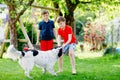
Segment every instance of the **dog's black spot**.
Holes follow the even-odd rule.
[[[61,57],[63,52],[62,49],[62,48],[59,50],[58,57]]]
[[[56,49],[60,47],[62,46],[56,46],[52,49]]]
[[[33,56],[37,56],[39,52],[36,50],[29,50],[25,51],[25,52],[32,51],[33,52]],[[23,58],[25,55],[25,54],[24,51],[21,51]]]
[[[23,57],[25,56],[25,54],[22,50],[21,52]]]
[[[36,50],[30,50],[33,52],[33,56],[37,56],[39,52]]]

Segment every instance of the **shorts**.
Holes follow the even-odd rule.
[[[63,53],[65,54],[70,50],[68,49],[75,50],[76,45],[77,44],[74,43],[66,45],[63,49]]]
[[[40,50],[45,51],[53,49],[53,44],[54,46],[53,41],[54,40],[41,40],[40,43]]]

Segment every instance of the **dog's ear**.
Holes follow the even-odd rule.
[[[21,52],[23,57],[25,56],[25,54],[22,50]]]
[[[61,47],[59,50],[58,57],[61,57],[63,52]]]
[[[38,55],[38,51],[36,50],[30,50],[33,52],[33,56],[37,56]]]

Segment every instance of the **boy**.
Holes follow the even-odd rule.
[[[61,41],[60,43],[61,39],[61,37],[64,41],[62,45],[63,49],[63,53],[66,53],[68,50],[68,54],[70,58],[70,60],[72,67],[72,74],[76,74],[75,63],[75,52],[74,51],[76,43],[76,39],[73,33],[72,28],[68,25],[66,25],[66,19],[64,17],[60,16],[59,18],[58,16],[57,22],[59,27],[58,30],[58,39],[57,37],[58,41],[58,46],[61,46]],[[59,70],[59,72],[62,72],[62,58],[61,56],[58,60]]]
[[[40,43],[40,50],[45,51],[49,50],[53,48],[53,43],[54,35],[56,35],[54,23],[53,21],[49,19],[49,12],[47,10],[43,10],[41,14],[43,19],[41,22],[39,22],[38,30],[39,28],[38,34],[37,43],[41,42]]]

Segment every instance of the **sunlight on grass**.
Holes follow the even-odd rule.
[[[115,67],[119,67],[120,69],[120,65],[112,65]]]
[[[76,57],[78,57],[80,59],[88,58],[101,57],[103,56],[103,51],[105,50],[97,51],[90,51],[89,48],[90,50],[90,45],[86,45],[88,44],[78,42],[77,46],[76,47],[76,52],[75,50],[76,55],[75,53]],[[84,51],[82,51],[80,50],[80,46],[78,45],[83,44],[84,46]]]
[[[77,53],[76,56],[77,57],[80,59],[89,58],[102,57],[102,53],[92,52],[94,53],[87,53],[83,52],[85,53]]]

